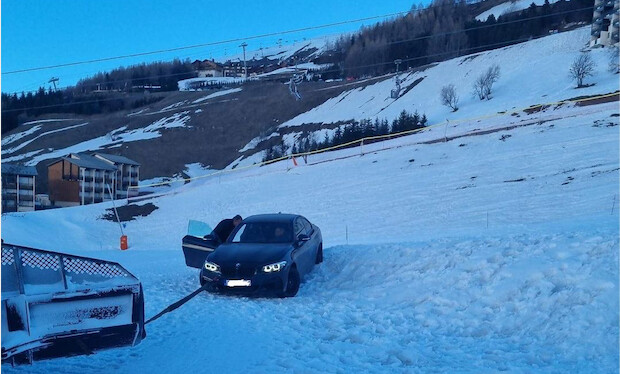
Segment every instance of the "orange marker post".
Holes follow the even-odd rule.
[[[120,249],[123,250],[127,250],[128,248],[128,244],[127,237],[126,235],[122,235],[120,238]]]

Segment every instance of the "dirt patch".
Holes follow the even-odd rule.
[[[412,84],[408,85],[404,92],[399,96],[401,97],[405,95],[412,89],[420,83],[425,77],[421,77],[417,79],[416,79]]]
[[[613,95],[608,96],[594,99],[591,98],[599,96],[601,95],[582,96],[570,99],[570,101],[575,101],[577,106],[585,106],[620,101],[620,92],[617,92]]]
[[[535,105],[523,110],[528,114],[531,114],[539,112],[546,109],[550,107],[550,105]]]
[[[154,211],[158,209],[158,207],[151,203],[146,203],[148,204],[140,205],[133,204],[122,206],[117,208],[118,215],[121,222],[125,222],[135,220],[136,217],[145,217]],[[116,216],[113,209],[106,209],[107,213],[100,218],[111,221],[117,221]]]

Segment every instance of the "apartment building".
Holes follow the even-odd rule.
[[[48,165],[48,184],[49,196],[55,206],[63,207],[96,203],[127,197],[129,186],[138,186],[139,170],[139,163],[124,157],[100,153],[72,153]]]
[[[591,31],[591,40],[590,45],[591,47],[600,46],[619,46],[619,0],[595,0],[594,3],[593,19]]]
[[[37,175],[35,167],[12,164],[2,163],[1,168],[2,205],[2,212],[14,212],[35,211],[35,179]]]
[[[115,190],[116,192],[116,199],[120,199],[130,197],[137,195],[137,189],[133,188],[138,186],[139,176],[139,170],[140,164],[124,156],[114,155],[97,152],[92,154],[93,156],[116,167],[117,169]]]

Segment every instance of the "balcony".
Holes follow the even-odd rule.
[[[16,189],[17,187],[17,183],[13,182],[9,183],[2,183],[2,188],[5,189]]]

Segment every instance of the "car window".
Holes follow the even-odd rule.
[[[233,243],[289,243],[293,241],[293,235],[290,223],[270,222],[253,222],[251,223],[242,223],[240,228],[236,232],[231,241]]]
[[[306,234],[310,236],[312,234],[313,230],[313,228],[310,222],[306,219],[302,217],[300,217],[299,220],[303,223],[305,230]]]
[[[299,218],[297,218],[294,223],[294,230],[295,236],[298,236],[300,234],[307,234],[307,231],[304,225],[302,220]]]

